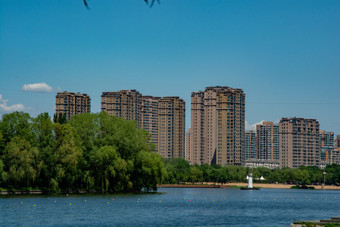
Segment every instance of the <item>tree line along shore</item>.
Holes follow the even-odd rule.
[[[323,183],[323,172],[326,172],[325,178],[326,184],[331,185],[340,184],[340,165],[328,165],[324,170],[316,167],[301,167],[297,169],[284,168],[271,170],[266,168],[248,168],[239,166],[197,165],[191,165],[185,160],[181,158],[167,159],[163,160],[161,156],[154,152],[155,147],[151,142],[151,135],[143,129],[139,129],[136,122],[110,116],[106,112],[75,115],[68,121],[60,116],[55,116],[53,121],[47,113],[43,113],[34,118],[27,113],[21,112],[16,112],[8,114],[4,114],[0,122],[0,191],[40,191],[44,193],[95,192],[135,192],[157,190],[157,184],[175,184],[181,182],[190,182],[194,184],[200,182],[212,182],[223,184],[230,182],[246,182],[247,173],[252,172],[255,179],[262,177],[265,179],[260,183],[283,183],[309,185]]]

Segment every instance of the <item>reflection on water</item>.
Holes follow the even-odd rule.
[[[60,196],[14,196],[0,197],[0,226],[289,226],[293,221],[302,220],[325,219],[334,216],[340,216],[340,191],[322,190],[294,190],[272,189],[262,189],[258,191],[242,191],[238,189],[166,188],[160,188],[158,194],[130,194],[108,195],[82,195]]]

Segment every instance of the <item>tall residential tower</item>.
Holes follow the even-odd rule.
[[[191,97],[191,128],[192,132],[191,147],[192,152],[191,157],[191,164],[201,164],[205,163],[223,165],[242,165],[245,158],[245,95],[242,90],[224,86],[217,86],[215,87],[206,87],[204,91],[192,92]]]
[[[157,153],[158,149],[158,102],[160,98],[161,97],[146,96],[142,96],[141,115],[141,127],[150,133],[152,137],[151,139],[152,139],[153,144],[155,144],[155,150]]]
[[[158,153],[164,158],[169,158],[180,157],[185,158],[185,103],[182,98],[176,97],[164,97],[158,100]]]
[[[245,160],[254,159],[256,159],[256,138],[255,131],[253,130],[249,130],[245,132]]]
[[[134,90],[122,90],[115,92],[102,92],[101,99],[101,111],[105,111],[110,115],[123,118],[127,120],[135,120],[141,126],[141,115],[142,95],[138,91]]]
[[[332,132],[328,132],[321,130],[320,131],[320,147],[334,147],[334,133]]]
[[[273,122],[263,122],[263,123],[256,125],[256,159],[273,160],[279,160],[279,126],[274,124]]]
[[[57,93],[56,98],[56,114],[63,113],[66,117],[66,119],[70,119],[71,117],[72,116],[83,113],[90,113],[91,109],[91,101],[90,97],[86,94],[69,92],[65,91]]]
[[[280,156],[280,168],[286,167],[293,168],[297,168],[301,166],[319,166],[320,150],[319,127],[319,123],[316,119],[293,118],[281,118],[279,125],[279,134],[280,146],[279,150]]]
[[[165,158],[180,157],[184,157],[185,151],[185,104],[183,100],[178,97],[163,97],[143,96],[136,90],[123,90],[115,92],[103,92],[101,98],[101,110],[106,112],[111,115],[129,120],[134,120],[137,122],[139,127],[144,129],[150,133],[152,142],[155,144],[155,151],[162,155]]]

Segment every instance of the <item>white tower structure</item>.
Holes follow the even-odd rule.
[[[253,187],[253,178],[252,173],[249,173],[248,178],[248,189],[252,189]]]

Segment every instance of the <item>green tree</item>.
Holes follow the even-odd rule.
[[[308,172],[309,176],[308,178],[309,178],[310,183],[318,183],[323,182],[323,178],[322,173],[323,172],[320,168],[313,166],[302,166],[298,168],[300,169]]]
[[[181,158],[171,158],[173,159],[169,159],[165,160],[165,166],[168,173],[168,178],[167,182],[172,183],[174,183],[185,182],[189,180],[190,172],[190,164],[185,159]]]
[[[38,156],[38,148],[32,147],[30,143],[26,139],[15,136],[7,145],[5,150],[3,159],[5,163],[5,170],[7,173],[7,179],[6,183],[15,187],[16,188],[25,188],[34,186],[36,180],[39,172],[37,160]]]
[[[229,174],[232,181],[239,182],[245,182],[246,180],[247,172],[248,174],[247,168],[239,166],[228,166],[226,167],[228,170]]]
[[[310,175],[307,169],[295,169],[294,172],[294,176],[295,182],[296,180],[299,184],[306,185],[310,185],[311,183],[310,179]]]
[[[119,158],[114,162],[114,166],[116,173],[116,174],[114,178],[109,180],[113,183],[110,183],[110,190],[114,192],[123,192],[132,191],[133,189],[133,184],[131,180],[131,174],[133,170],[134,166],[133,162],[130,160],[126,161],[125,159]]]
[[[1,130],[0,133],[0,156],[2,153],[3,148],[4,150],[5,144],[5,138],[4,140]]]
[[[84,114],[75,115],[69,120],[69,124],[71,124],[73,128],[77,131],[77,133],[80,137],[82,143],[82,147],[85,156],[89,155],[93,150],[98,150],[99,147],[103,145],[98,141],[99,135],[103,134],[100,130],[99,119],[99,114],[88,113],[84,113]],[[110,116],[106,115],[106,117],[111,118]]]
[[[55,115],[54,113],[53,121],[54,123],[65,124],[67,123],[66,115],[63,113],[56,113]]]
[[[57,187],[56,188],[57,183],[54,178],[55,178],[55,168],[54,170],[56,160],[55,153],[56,148],[56,144],[54,132],[54,126],[52,122],[48,113],[42,113],[33,119],[32,128],[35,138],[37,142],[37,147],[39,150],[39,155],[38,159],[41,166],[39,167],[41,170],[38,181],[38,185],[43,189],[49,191],[56,191]]]
[[[326,184],[340,184],[340,165],[334,164],[330,165],[327,165],[325,169],[324,170],[326,173],[325,177],[326,179]]]
[[[100,112],[99,117],[100,133],[98,137],[98,143],[102,146],[107,145],[112,146],[116,146],[117,151],[122,159],[127,160],[134,160],[138,152],[143,151],[151,151],[153,147],[150,142],[150,135],[145,130],[139,129],[137,124],[135,121],[131,121],[116,117],[109,116],[106,112]]]
[[[28,141],[34,146],[36,143],[32,129],[31,125],[32,123],[32,119],[29,115],[28,113],[18,112],[14,112],[9,114],[5,114],[2,116],[2,120],[0,123],[0,130],[2,134],[5,145],[6,144],[11,141],[12,138],[16,136],[22,138],[26,139]]]
[[[56,162],[56,179],[59,184],[59,188],[66,190],[77,189],[80,184],[81,175],[81,171],[80,167],[82,159],[82,155],[81,142],[79,137],[75,130],[71,125],[67,124],[60,125],[56,124],[56,128],[58,132],[57,139]]]
[[[152,152],[142,151],[137,154],[134,164],[134,169],[132,181],[134,191],[140,191],[143,187],[148,191],[152,190],[157,191],[157,184],[161,183],[165,179],[166,175],[166,168],[165,170],[164,165],[162,157],[158,154]]]
[[[7,180],[7,174],[8,173],[4,172],[4,165],[2,160],[0,158],[0,184],[1,186],[4,182],[5,181]]]
[[[93,172],[95,183],[96,186],[99,187],[102,192],[106,192],[109,190],[110,182],[110,178],[114,178],[116,176],[115,163],[115,162],[118,158],[118,156],[115,148],[111,146],[104,146],[99,149],[100,150],[95,151],[95,150],[91,152],[90,157],[90,165]]]
[[[199,166],[191,166],[190,169],[190,178],[189,176],[190,182],[194,183],[199,182],[201,182],[203,179],[203,172],[197,167]]]
[[[270,183],[278,182],[282,183],[286,182],[286,180],[282,180],[282,175],[281,170],[277,169],[272,169],[274,170],[271,170],[266,178],[266,181]]]

